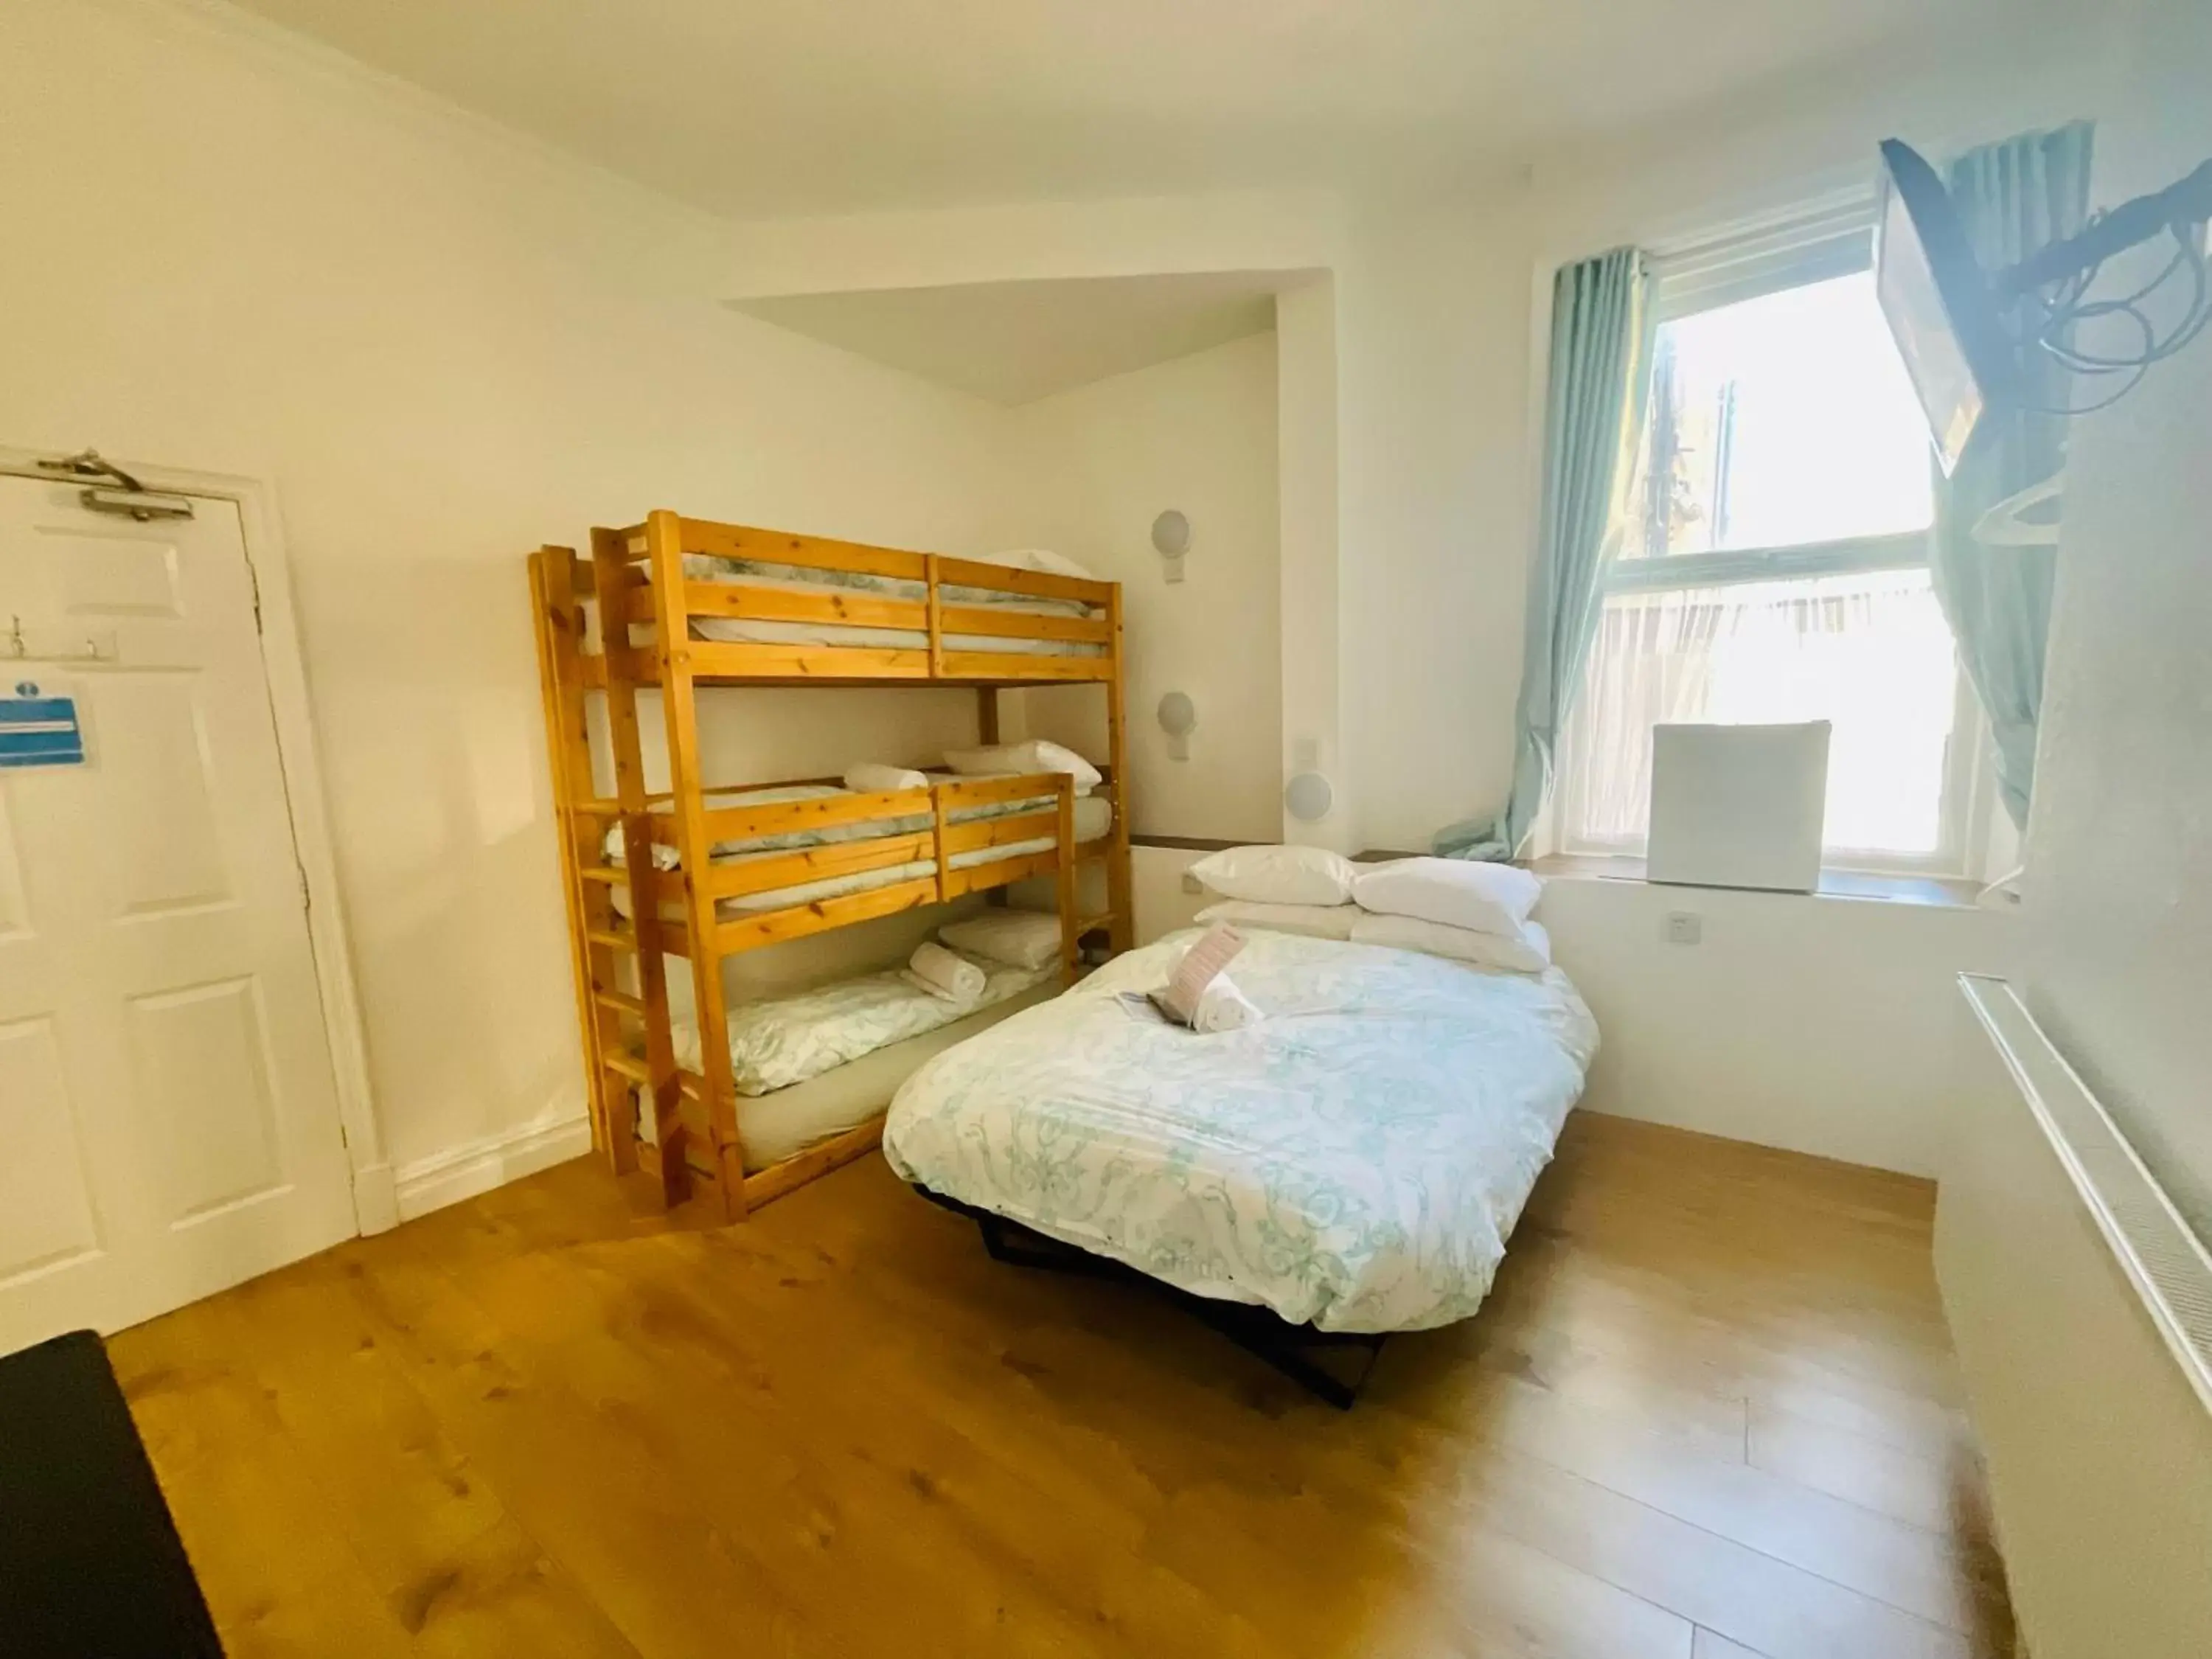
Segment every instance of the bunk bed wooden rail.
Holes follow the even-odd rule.
[[[695,1009],[724,1008],[721,963],[730,955],[1037,878],[1054,880],[1062,922],[1062,969],[1073,978],[1081,939],[1102,933],[1115,951],[1132,944],[1121,590],[1118,584],[654,513],[636,526],[592,531],[589,556],[549,544],[528,561],[594,1142],[617,1173],[649,1170],[669,1206],[702,1188],[733,1218],[878,1145],[881,1118],[763,1169],[746,1171],[728,1048],[714,1018],[702,1019],[699,1070],[677,1066],[666,977],[672,957],[690,975]],[[1076,793],[1065,774],[968,779],[915,789],[716,805],[732,789],[702,776],[697,691],[734,686],[965,684],[976,690],[980,740],[998,742],[1000,690],[1071,683],[1097,683],[1108,691],[1107,833],[1078,843]],[[635,694],[659,688],[671,787],[647,793]],[[827,840],[717,862],[717,845],[834,830]],[[908,873],[802,902],[765,903],[789,889],[888,872]],[[1108,908],[1079,915],[1081,867],[1103,862]],[[716,637],[719,624],[794,626],[801,639]],[[1030,801],[1035,807],[982,816],[980,810]]]
[[[657,514],[641,525],[607,533],[619,542],[623,566],[611,582],[621,600],[608,609],[635,629],[682,640],[696,681],[795,685],[831,678],[843,683],[957,682],[1007,685],[1118,681],[1119,585],[970,561]],[[921,636],[908,644],[799,643],[689,637],[698,623],[797,624],[834,635],[853,629],[892,630]],[[800,591],[775,574],[779,568],[872,582],[888,590]],[[657,653],[641,649],[624,672],[641,684],[659,683]],[[653,552],[655,534],[680,548],[674,580],[662,574]],[[696,578],[684,565],[684,558],[719,561],[715,580]],[[1012,608],[1026,602],[1083,607],[1093,615]],[[979,649],[948,641],[1003,641],[1000,648]]]

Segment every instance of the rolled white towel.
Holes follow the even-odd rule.
[[[939,1000],[960,1005],[975,1002],[982,996],[988,984],[985,972],[979,965],[932,941],[923,941],[911,957],[905,975],[910,982]]]
[[[927,788],[930,781],[925,774],[918,770],[870,763],[861,763],[848,767],[842,778],[845,787],[856,793],[879,793]]]
[[[1199,997],[1191,1028],[1200,1034],[1218,1034],[1243,1029],[1264,1018],[1261,1011],[1249,999],[1225,971],[1215,974]]]

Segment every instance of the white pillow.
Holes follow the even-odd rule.
[[[1068,557],[1048,550],[1020,550],[985,555],[981,562],[1016,568],[1091,580],[1102,580],[1093,571]]]
[[[1424,857],[1395,861],[1370,867],[1358,874],[1352,896],[1359,907],[1376,914],[1407,916],[1442,925],[1510,936],[1529,917],[1541,893],[1541,881],[1530,872],[1509,865],[1473,860]]]
[[[1295,845],[1255,845],[1224,849],[1192,864],[1188,872],[1211,890],[1227,899],[1278,905],[1335,906],[1352,899],[1357,869],[1345,856],[1322,848]]]
[[[918,770],[872,763],[859,763],[847,768],[842,777],[844,787],[856,793],[880,793],[928,788],[930,781],[927,775]]]
[[[1350,940],[1356,920],[1363,914],[1355,904],[1314,905],[1261,903],[1225,900],[1199,911],[1195,919],[1199,923],[1224,922],[1244,929],[1284,933],[1336,940]]]
[[[1025,775],[1041,773],[1066,773],[1073,776],[1078,793],[1096,787],[1103,780],[1103,775],[1082,757],[1059,744],[1045,740],[1033,740],[1024,743],[945,751],[945,765],[962,775]]]
[[[1548,933],[1537,922],[1523,921],[1510,935],[1454,927],[1405,916],[1366,914],[1353,925],[1352,942],[1418,951],[1486,967],[1527,974],[1541,974],[1551,963]]]
[[[947,946],[1007,965],[1033,970],[1051,965],[1060,959],[1061,939],[1060,919],[1054,914],[1000,908],[987,910],[973,918],[948,925],[939,930],[939,939]]]

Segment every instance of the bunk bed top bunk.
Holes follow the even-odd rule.
[[[659,682],[662,637],[682,641],[669,653],[697,684],[905,685],[918,681],[1005,688],[1115,680],[1121,608],[1119,585],[1052,571],[744,527],[656,512],[637,526],[594,532],[594,555],[601,553],[602,611],[628,623],[627,640],[604,628],[606,636],[631,648],[630,678],[646,684]],[[608,656],[593,653],[584,671],[604,684]]]
[[[1042,878],[1054,884],[1060,943],[1057,980],[1073,982],[1086,939],[1121,951],[1132,945],[1120,587],[1060,571],[880,548],[653,513],[636,526],[592,531],[589,556],[548,545],[529,560],[595,1142],[615,1170],[650,1169],[671,1206],[703,1183],[732,1218],[875,1147],[881,1135],[880,1109],[817,1142],[805,1136],[864,1099],[872,1073],[755,1095],[733,1071],[732,1048],[672,1016],[666,975],[672,957],[690,980],[693,1008],[724,1008],[721,963],[731,955]],[[720,687],[961,685],[976,691],[980,740],[995,744],[1002,689],[1094,683],[1107,692],[1109,759],[1091,792],[1062,771],[929,776],[922,787],[857,792],[829,777],[733,788],[702,776],[698,693]],[[647,794],[636,701],[641,687],[659,689],[667,740],[669,791]],[[1103,865],[1106,908],[1085,913],[1080,873]],[[1024,983],[1022,1004],[1046,993],[1043,983]]]

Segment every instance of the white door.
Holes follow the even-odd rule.
[[[350,1182],[259,641],[253,584],[234,506],[202,499],[193,520],[142,524],[85,509],[76,486],[0,477],[0,1353],[77,1326],[113,1331],[326,1247],[356,1231]],[[84,742],[82,763],[15,766],[25,746],[55,742],[52,697],[74,699]]]

